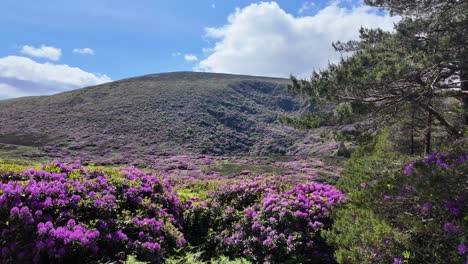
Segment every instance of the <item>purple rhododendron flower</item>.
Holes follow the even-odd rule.
[[[20,213],[20,209],[18,207],[14,207],[10,210],[10,214],[13,215],[18,215]]]
[[[411,163],[408,165],[407,166],[404,171],[404,174],[408,176],[411,174],[411,170],[412,171],[415,164],[414,162],[412,163]]]
[[[425,213],[432,211],[434,207],[433,206],[431,203],[424,203],[421,207],[421,211]]]
[[[468,254],[468,246],[463,243],[461,243],[458,247],[458,253],[461,255]]]
[[[1,251],[2,255],[3,256],[5,256],[11,251],[7,248],[9,247],[2,247]]]
[[[445,230],[454,234],[460,235],[461,234],[464,232],[464,228],[462,226],[458,226],[452,223],[452,222],[448,222],[444,224],[444,228]]]

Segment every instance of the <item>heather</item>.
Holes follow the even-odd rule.
[[[286,91],[287,79],[197,72],[177,72],[147,75],[50,96],[22,98],[0,102],[0,155],[5,152],[4,157],[21,156],[45,160],[56,159],[69,162],[76,162],[128,164],[132,163],[149,164],[156,155],[194,154],[229,155],[245,154],[256,155],[283,155],[296,149],[295,141],[300,141],[307,132],[282,125],[276,117],[280,115],[296,115],[300,112],[309,110],[305,104]]]
[[[243,261],[277,263],[287,261],[331,260],[331,251],[320,236],[321,232],[331,226],[330,211],[337,205],[345,202],[345,196],[333,186],[314,182],[312,175],[307,183],[301,183],[289,175],[277,175],[262,173],[256,175],[244,170],[234,178],[223,176],[206,168],[201,169],[202,164],[209,165],[211,158],[193,159],[186,157],[175,157],[164,162],[156,160],[152,169],[145,172],[134,167],[112,168],[63,163],[56,161],[37,166],[21,165],[2,163],[0,167],[0,218],[5,220],[0,223],[1,235],[1,260],[6,263],[86,263],[122,261],[128,258],[154,263],[187,259],[195,257],[201,262],[222,258]],[[242,161],[242,163],[263,163],[260,161]]]

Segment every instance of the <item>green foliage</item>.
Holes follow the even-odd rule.
[[[347,124],[351,124],[357,121],[367,110],[365,105],[361,103],[357,102],[344,102],[338,104],[334,106],[333,111],[329,110],[323,111],[318,111],[314,113],[309,114],[305,114],[301,116],[281,116],[280,119],[281,122],[292,126],[297,128],[304,129],[308,129],[317,128],[325,126],[331,126]],[[328,104],[325,108],[329,108]]]
[[[460,136],[464,125],[468,125],[468,97],[462,95],[462,92],[468,90],[468,71],[466,45],[467,41],[468,1],[422,0],[409,1],[385,0],[366,0],[367,4],[380,7],[403,17],[396,26],[394,33],[385,32],[380,29],[360,29],[360,41],[338,42],[334,44],[335,50],[345,54],[352,52],[350,56],[344,56],[339,63],[329,65],[327,69],[312,73],[311,80],[301,80],[291,77],[292,83],[290,89],[312,101],[318,108],[325,111],[334,105],[338,123],[349,122],[359,122],[365,130],[374,131],[393,124],[398,124],[403,127],[410,122],[411,132],[420,127],[429,131],[437,127],[443,127],[448,134]],[[430,139],[426,143],[427,150],[431,148]],[[452,83],[451,79],[460,79],[460,83]],[[462,103],[464,111],[457,111]],[[426,137],[432,137],[429,132]],[[448,98],[452,103],[448,104]]]
[[[132,255],[130,256],[128,256],[127,260],[123,263],[128,264],[146,264],[149,262],[138,261],[136,257]]]
[[[196,198],[194,197],[199,197],[199,194],[195,192],[194,193],[191,189],[183,188],[182,189],[174,188],[177,191],[177,195],[180,200],[184,203],[191,199]]]
[[[344,206],[333,215],[335,221],[332,229],[324,232],[323,236],[326,240],[335,244],[335,257],[338,263],[391,263],[393,254],[399,254],[408,240],[408,235],[406,235],[390,225],[384,220],[370,210],[359,207],[351,203]]]
[[[24,171],[25,167],[26,166],[20,165],[15,163],[5,162],[2,160],[0,160],[0,172],[1,174],[5,174],[7,172],[17,172]]]
[[[391,147],[386,139],[387,137],[384,133],[377,136],[375,140],[370,144],[359,147],[352,155],[351,159],[347,161],[343,173],[343,177],[337,182],[337,188],[347,193],[350,198],[354,200],[361,196],[366,196],[360,184],[390,178],[394,172],[399,172],[404,165],[407,158],[402,157],[400,154],[392,152]],[[369,199],[373,199],[370,196]]]
[[[224,256],[219,256],[208,261],[203,260],[202,257],[202,252],[190,252],[180,257],[172,257],[166,260],[165,263],[170,264],[193,264],[191,263],[198,264],[249,264],[252,263],[243,258],[229,259],[228,257]]]
[[[339,120],[350,120],[353,114],[353,109],[351,103],[347,102],[342,102],[344,103],[339,103],[335,108],[335,110]]]
[[[464,257],[457,252],[458,245],[466,242],[466,233],[454,233],[446,230],[448,223],[464,230],[468,229],[468,220],[462,213],[467,211],[467,186],[466,176],[468,172],[468,165],[465,161],[468,147],[466,140],[446,148],[445,154],[435,154],[429,157],[423,162],[409,163],[416,158],[402,156],[392,151],[393,147],[387,140],[389,134],[383,133],[372,144],[358,148],[345,166],[344,175],[338,182],[337,187],[345,192],[350,201],[334,212],[334,224],[331,230],[325,232],[324,236],[328,242],[335,245],[335,257],[339,263],[391,263],[396,258],[403,260],[407,263],[461,263]],[[408,163],[413,164],[405,168]]]
[[[225,256],[220,256],[212,259],[208,261],[203,260],[201,256],[202,256],[202,252],[193,252],[189,251],[181,256],[173,256],[167,259],[166,259],[164,263],[169,264],[227,264],[248,264],[252,263],[243,258],[230,259]],[[150,262],[139,261],[134,255],[130,255],[122,264],[149,264]],[[112,262],[105,262],[105,264],[109,264]]]
[[[297,128],[305,129],[316,128],[323,126],[325,122],[322,117],[316,114],[308,114],[300,117],[284,116],[280,117],[280,121],[289,125],[293,126]]]

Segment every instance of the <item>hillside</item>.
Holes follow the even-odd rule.
[[[118,163],[136,159],[143,159],[152,155],[187,153],[223,155],[229,154],[278,155],[294,152],[305,133],[283,125],[279,122],[278,117],[285,114],[294,114],[308,110],[305,105],[285,91],[288,80],[282,79],[209,73],[177,72],[142,76],[67,92],[51,96],[31,97],[0,101],[0,141],[3,150],[35,157],[66,157],[70,160],[96,160],[113,163]]]

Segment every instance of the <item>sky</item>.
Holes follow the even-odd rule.
[[[359,27],[378,28],[391,31],[398,17],[391,17],[384,12],[363,5],[361,0],[283,0],[262,2],[242,0],[165,0],[78,0],[0,0],[0,24],[2,28],[0,36],[0,100],[25,96],[46,95],[131,77],[154,73],[180,71],[198,71],[282,77],[287,77],[292,74],[305,78],[314,70],[322,69],[340,58],[340,54],[334,51],[331,45],[333,41],[358,39]]]

